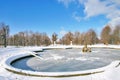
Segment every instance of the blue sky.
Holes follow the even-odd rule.
[[[73,32],[78,31],[83,32],[88,30],[91,28],[93,29],[99,34],[101,30],[106,24],[110,24],[113,26],[120,23],[120,1],[118,0],[77,0],[0,0],[0,22],[4,22],[10,26],[10,33],[13,34],[14,34],[21,31],[27,31],[25,30],[31,31],[29,30],[36,32],[45,32],[49,35],[50,35],[54,32],[55,32],[60,36],[67,32],[67,31],[71,31]]]

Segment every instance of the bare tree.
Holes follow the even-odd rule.
[[[18,34],[15,34],[14,37],[14,45],[19,46],[19,38]]]
[[[85,37],[86,39],[86,44],[91,44],[89,45],[97,43],[98,41],[97,35],[95,31],[93,29],[89,29],[91,30],[87,30],[89,31],[87,32]]]
[[[57,44],[56,43],[57,38],[57,34],[55,33],[53,33],[52,36],[53,45]]]
[[[14,38],[11,34],[11,36],[9,36],[8,41],[8,45],[12,45],[13,47],[14,43]]]
[[[111,38],[112,42],[112,43],[117,44],[119,44],[120,42],[120,26],[118,26],[120,25],[116,26],[113,32],[112,39]]]
[[[68,43],[66,43],[66,39],[65,35],[60,39],[60,43],[64,45]]]
[[[68,32],[67,34],[68,36],[69,42],[70,40],[70,45],[72,45],[73,37],[73,33],[72,32]]]
[[[7,39],[9,35],[9,26],[4,24],[5,23],[0,23],[0,37],[3,43],[4,47],[7,47]],[[1,42],[1,44],[2,44],[2,43]]]
[[[110,41],[111,37],[111,29],[109,25],[108,25],[104,27],[101,33],[101,41],[105,44],[110,44],[111,42],[110,43],[111,39]]]
[[[72,46],[73,37],[73,33],[71,32],[66,33],[64,36],[63,36],[61,41],[64,41],[62,43],[67,45],[71,44]]]
[[[42,33],[42,40],[41,38],[42,42],[42,45],[46,45],[46,46],[51,44],[51,43],[50,39],[46,33]]]
[[[76,31],[73,36],[73,43],[77,45],[80,44],[80,43],[81,39],[80,41],[81,36],[80,32]]]
[[[9,37],[9,45],[23,46],[35,46],[46,45],[50,45],[51,43],[50,39],[47,35],[46,33],[38,33],[40,32],[33,33],[31,30],[30,32],[26,31],[24,32],[20,32],[16,34],[14,34],[14,35]]]
[[[81,33],[80,38],[80,44],[82,44],[82,45],[86,43],[85,41],[86,41],[85,37],[86,33],[82,32],[84,33]]]

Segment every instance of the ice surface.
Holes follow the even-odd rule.
[[[41,48],[39,47],[34,47],[36,48],[32,47],[25,47],[25,48],[23,47],[19,48],[13,47],[10,47],[6,48],[0,48],[0,76],[2,76],[0,80],[3,80],[3,76],[4,77],[10,80],[120,80],[120,75],[119,77],[120,71],[120,66],[117,67],[113,69],[114,68],[108,69],[105,71],[106,72],[94,74],[85,76],[81,76],[67,77],[56,78],[54,77],[41,77],[27,76],[16,74],[8,71],[4,69],[4,68],[3,64],[5,59],[11,56],[20,54],[27,53],[28,49],[30,51],[36,50]],[[120,49],[120,46],[118,45],[107,45],[109,46],[103,45],[93,45],[90,47],[103,47],[116,48]],[[118,54],[119,54],[119,49],[118,51],[117,49],[115,54],[113,52],[113,56],[110,57],[114,59],[114,55],[116,56]],[[73,46],[77,48],[79,47],[83,47],[81,46]],[[83,62],[85,60],[87,60],[83,58]],[[99,60],[99,58],[96,58],[96,60]],[[96,50],[95,53],[97,53]],[[104,56],[107,57],[107,55]],[[120,58],[119,56],[117,57]],[[57,47],[59,47],[58,45]],[[81,53],[80,51],[79,53]],[[101,56],[103,56],[102,54]],[[59,57],[58,59],[60,59]],[[78,59],[79,61],[79,58]]]
[[[86,70],[95,69],[109,65],[112,61],[119,60],[120,60],[120,55],[117,53],[120,53],[120,50],[111,49],[103,48],[93,48],[91,53],[83,53],[82,54],[81,49],[67,49],[51,50],[47,50],[44,52],[40,52],[38,56],[43,59],[38,59],[38,57],[31,57],[23,59],[20,60],[15,62],[12,64],[14,67],[26,70],[26,69],[28,70],[44,72],[62,72],[77,71],[81,71]]]

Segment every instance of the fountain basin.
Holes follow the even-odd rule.
[[[39,54],[37,55],[43,58],[38,60],[38,58],[34,57],[30,54],[29,55],[29,51],[27,54],[23,54],[11,57],[6,60],[5,64],[5,68],[10,71],[21,74],[33,76],[42,76],[57,77],[74,76],[80,76],[92,74],[103,72],[108,69],[117,67],[118,66],[120,61],[118,61],[119,57],[119,56],[115,59],[109,61],[111,62],[106,63],[106,60],[105,63],[107,64],[101,65],[97,64],[97,67],[94,67],[96,63],[100,61],[101,61],[100,64],[101,64],[103,59],[102,59],[98,57],[96,57],[97,55],[96,56],[97,52],[99,55],[97,56],[101,56],[100,55],[101,50],[97,49],[99,50],[93,50],[93,52],[92,53],[87,55],[88,54],[82,54],[82,52],[78,52],[79,50],[80,49],[70,49],[70,51],[63,49],[65,50],[50,50],[43,52],[37,53],[35,54]],[[46,67],[49,69],[44,70],[44,68],[46,65],[51,65],[47,63],[50,63],[48,62],[46,63],[45,61],[49,61],[54,62],[50,64],[53,64],[55,62],[61,63],[59,62],[65,62],[65,61],[67,62],[63,65],[59,65],[57,68],[56,67],[56,65],[52,65],[52,67],[50,66],[50,69],[49,66]],[[18,61],[19,61],[23,60],[23,62],[21,62],[20,63],[18,66],[22,64],[21,63],[23,64],[24,60],[27,61],[24,63],[25,65],[26,63],[27,67],[25,70],[24,67],[20,68],[22,67],[13,66],[17,64],[15,63],[19,63]],[[90,62],[94,62],[90,64],[85,65],[81,63],[83,62],[84,63]],[[87,66],[93,66],[93,67],[81,68],[82,65]],[[102,56],[106,56],[105,58],[107,57],[108,53],[103,54],[105,55],[101,54]],[[63,52],[66,51],[69,53],[60,53]],[[35,66],[37,66],[40,68],[35,68]],[[56,68],[55,70],[53,69],[51,69],[53,68],[51,67]],[[64,67],[64,65],[67,65],[69,65],[65,67]],[[61,69],[58,68],[63,68],[63,70]],[[109,53],[109,49],[107,49],[108,51]],[[110,55],[110,57],[112,56],[114,55]],[[72,67],[68,67],[70,66],[74,66]],[[79,61],[80,63],[78,66]],[[70,68],[67,70],[65,69]],[[95,61],[95,64],[92,64],[94,63]],[[57,51],[58,53],[55,52]],[[115,55],[117,56],[116,53]],[[78,69],[73,69],[76,68]],[[73,50],[73,52],[71,51]],[[72,62],[73,60],[73,64]],[[43,68],[42,66],[43,64]],[[79,55],[81,56],[78,56]],[[76,62],[78,63],[75,63]]]

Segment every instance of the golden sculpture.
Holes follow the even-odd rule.
[[[86,43],[85,45],[82,49],[82,52],[91,52],[91,48],[88,48]]]

